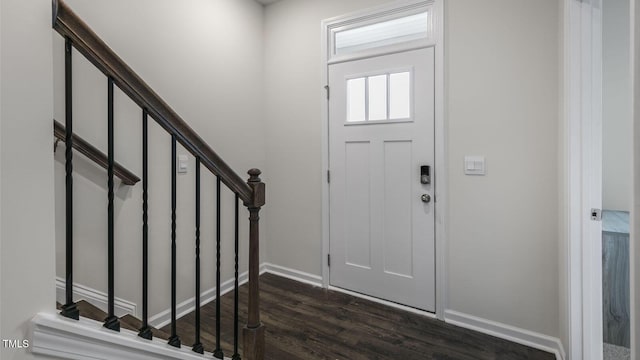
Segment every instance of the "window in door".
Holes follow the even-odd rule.
[[[399,72],[389,72],[347,79],[347,123],[369,123],[395,121],[411,121],[411,115],[412,71],[401,71]]]

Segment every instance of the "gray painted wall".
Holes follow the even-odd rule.
[[[26,340],[29,321],[37,313],[43,311],[53,312],[55,308],[53,301],[55,295],[54,280],[54,224],[52,214],[54,210],[51,118],[53,106],[52,83],[51,0],[3,0],[0,4],[0,235],[0,339]],[[7,360],[34,359],[33,355],[23,349],[10,349],[0,345],[0,358]]]

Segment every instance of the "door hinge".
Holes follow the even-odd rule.
[[[330,183],[330,170],[327,170],[327,182]]]
[[[330,89],[329,85],[325,85],[324,87],[326,91],[327,100],[331,99],[330,98]]]
[[[590,213],[591,219],[592,220],[597,221],[601,221],[602,219],[602,209],[592,208]]]
[[[330,268],[331,265],[330,254],[327,254],[327,263]]]

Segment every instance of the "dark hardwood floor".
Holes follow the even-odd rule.
[[[406,360],[418,359],[459,360],[478,360],[482,359],[511,360],[525,359],[538,360],[555,360],[554,355],[476,332],[453,326],[439,321],[340,293],[319,288],[271,275],[266,274],[261,277],[261,316],[266,329],[266,359],[273,360],[316,359],[345,360],[397,359]],[[222,314],[222,346],[225,356],[230,357],[233,353],[232,339],[233,331],[232,311],[233,307],[233,292],[222,297],[221,304]],[[209,303],[202,308],[202,341],[207,351],[215,349],[215,303]],[[191,313],[178,320],[177,327],[183,346],[192,346],[194,339],[194,323],[195,315]],[[247,288],[243,285],[240,292],[240,331],[246,320],[246,304]],[[169,334],[170,326],[160,329]]]

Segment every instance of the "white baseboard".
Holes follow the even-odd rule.
[[[320,276],[281,266],[269,263],[263,263],[261,266],[261,273],[269,273],[286,278],[296,281],[308,284],[313,286],[322,287],[322,277]]]
[[[146,340],[139,337],[136,332],[123,329],[118,333],[104,328],[101,323],[83,317],[78,321],[65,318],[58,314],[40,313],[33,318],[30,325],[30,336],[29,351],[35,354],[45,355],[63,359],[105,359],[152,360],[171,360],[175,359],[200,360],[207,358],[213,358],[211,353],[206,352],[204,357],[191,351],[190,346],[184,346],[180,349],[170,346],[163,340],[158,339]]]
[[[84,300],[97,307],[102,311],[107,312],[108,302],[108,296],[107,294],[92,288],[82,285],[74,283],[73,286],[73,297],[74,301]],[[128,314],[135,316],[138,316],[137,311],[137,306],[135,303],[116,297],[114,300],[114,311],[116,316],[121,317]],[[56,277],[56,301],[64,305],[66,301],[66,284],[64,278]]]
[[[171,323],[171,310],[170,308],[150,317],[148,321],[151,326],[155,328],[161,328]],[[194,296],[176,305],[176,318],[178,319],[194,311],[195,309],[195,296]],[[201,293],[201,307],[215,300],[216,296],[216,288],[214,287]],[[232,278],[222,283],[220,287],[220,292],[221,296],[233,290],[234,288],[234,279]],[[248,282],[248,272],[239,273],[239,284],[240,286]]]
[[[450,324],[476,331],[537,349],[555,354],[557,360],[564,360],[566,355],[561,341],[557,338],[538,333],[485,319],[466,314],[451,310],[445,310],[445,321]]]

